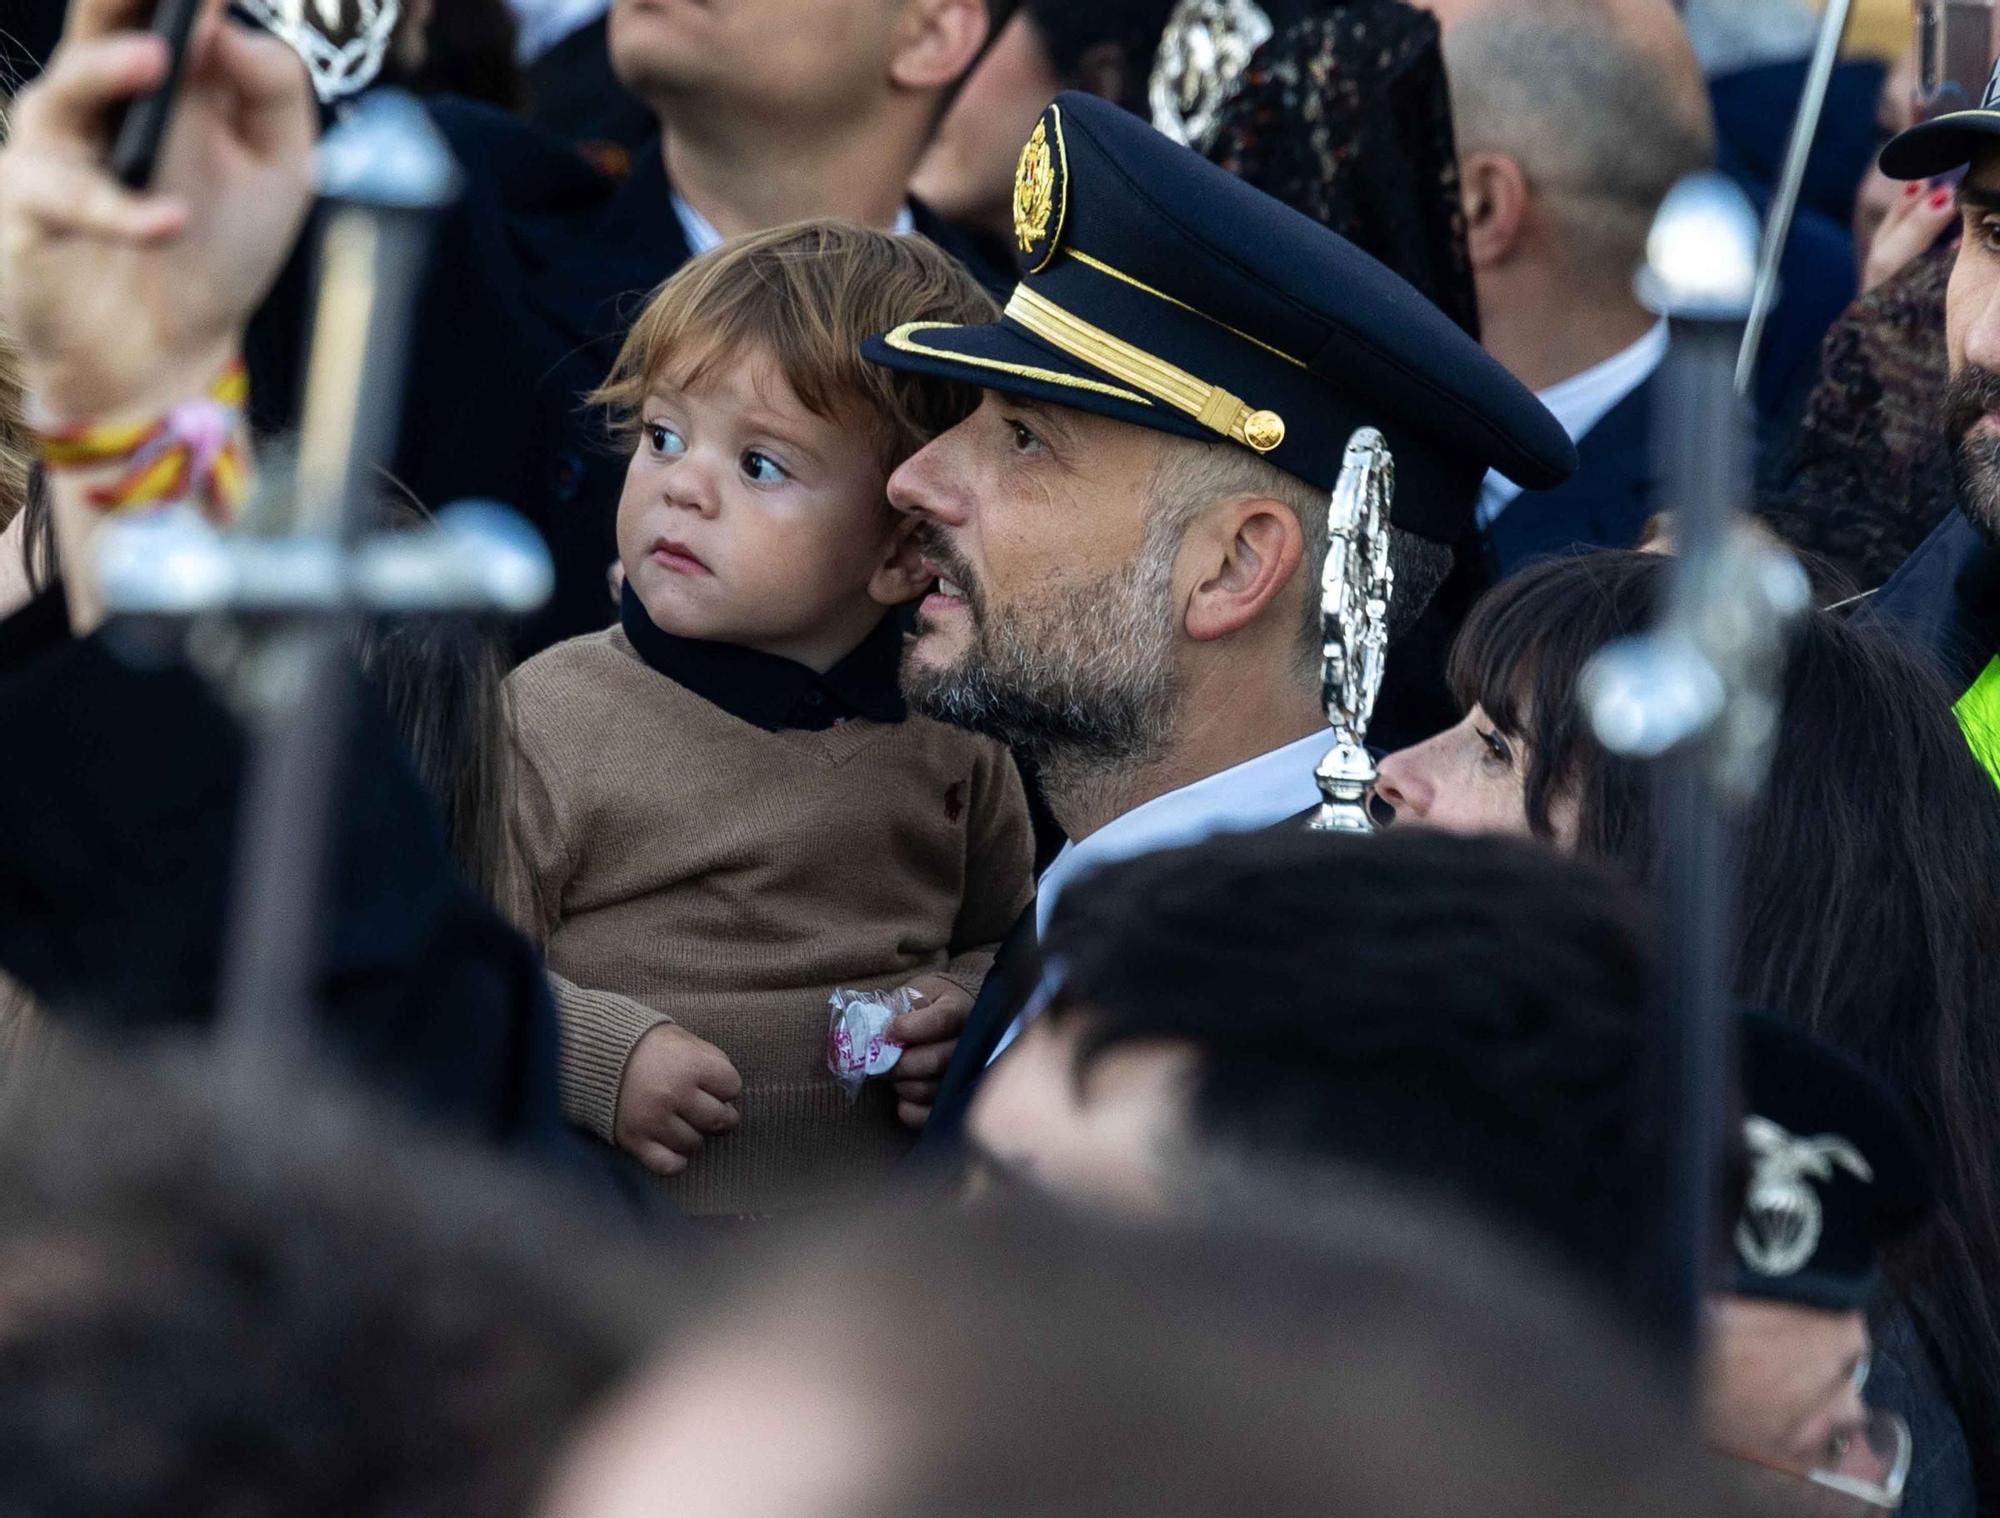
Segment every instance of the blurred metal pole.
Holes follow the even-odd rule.
[[[1654,794],[1660,844],[1657,871],[1666,943],[1666,1015],[1661,1018],[1662,1115],[1670,1142],[1666,1227],[1658,1293],[1664,1319],[1691,1348],[1697,1340],[1700,1302],[1712,1283],[1719,1164],[1734,1088],[1729,955],[1733,878],[1729,818],[1760,786],[1774,724],[1786,624],[1805,601],[1804,577],[1790,557],[1746,542],[1733,527],[1750,482],[1750,414],[1735,385],[1735,362],[1756,278],[1757,225],[1745,196],[1719,174],[1701,174],[1677,185],[1658,214],[1639,281],[1640,298],[1669,322],[1674,340],[1660,380],[1654,435],[1666,504],[1673,510],[1676,557],[1667,606],[1659,629],[1601,651],[1586,669],[1581,694],[1597,737],[1615,754],[1657,761]]]
[[[1795,115],[1780,178],[1765,221],[1757,273],[1735,360],[1734,389],[1739,396],[1749,396],[1753,384],[1756,364],[1768,318],[1778,296],[1779,273],[1818,128],[1823,115],[1831,78],[1847,29],[1852,0],[1825,0],[1801,98]]]
[[[375,470],[389,458],[403,389],[405,339],[434,215],[457,191],[457,167],[422,108],[407,95],[382,90],[363,99],[320,148],[321,195],[332,206],[320,249],[319,285],[297,477],[279,520],[254,526],[296,539],[324,539],[343,554],[368,520]],[[278,617],[254,635],[245,670],[251,746],[239,829],[235,894],[222,988],[220,1036],[237,1065],[260,1068],[296,1059],[309,1040],[310,989],[326,951],[330,917],[325,909],[335,808],[350,725],[351,682],[340,659],[344,617],[334,612]]]

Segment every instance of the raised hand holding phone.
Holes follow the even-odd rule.
[[[110,170],[120,183],[131,189],[145,189],[151,182],[185,69],[186,56],[201,7],[201,0],[159,0],[149,30],[164,42],[168,51],[167,70],[161,83],[129,103],[120,113],[113,113],[117,122],[109,159]]]
[[[27,388],[41,411],[65,422],[91,420],[174,402],[201,390],[237,351],[243,329],[288,255],[310,203],[317,118],[303,65],[283,43],[225,22],[219,0],[201,0],[185,51],[185,69],[149,189],[133,190],[120,183],[105,161],[117,110],[166,82],[171,61],[165,40],[142,30],[150,0],[74,0],[63,39],[44,74],[18,96],[0,162],[0,315],[20,349]]]

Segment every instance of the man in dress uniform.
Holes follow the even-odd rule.
[[[943,1074],[930,1144],[950,1142],[980,1071],[1009,1042],[1008,969],[1076,874],[1095,865],[1226,831],[1272,827],[1317,803],[1314,768],[1329,742],[1320,704],[1318,590],[1329,502],[1350,436],[1363,425],[1380,429],[1394,453],[1395,624],[1409,621],[1441,579],[1489,467],[1533,489],[1565,479],[1576,455],[1557,420],[1455,324],[1372,258],[1105,101],[1065,92],[1041,116],[1020,157],[1013,203],[1018,281],[999,321],[978,327],[909,324],[870,341],[871,360],[982,389],[977,410],[906,463],[889,482],[892,504],[919,520],[915,539],[938,578],[904,662],[905,691],[919,711],[1002,738],[1038,762],[1050,807],[1071,841],[1051,867]]]
[[[1842,1054],[1775,1017],[1749,1012],[1740,1022],[1743,1188],[1731,1237],[1734,1280],[1710,1299],[1705,1417],[1711,1442],[1738,1459],[1780,1475],[1794,1492],[1801,1480],[1869,1507],[1930,1515],[1972,1512],[1972,1477],[1965,1443],[1903,1299],[1878,1291],[1885,1253],[1922,1223],[1932,1203],[1926,1152],[1902,1110],[1880,1081]]]
[[[1882,152],[1882,172],[1897,179],[1920,180],[1966,171],[1957,193],[1964,226],[1946,295],[1946,342],[1950,377],[1939,421],[1953,452],[1957,505],[1870,601],[1867,613],[1895,625],[1932,649],[1959,696],[1953,710],[1984,767],[2000,782],[2000,67],[1996,69],[1979,107],[1938,116],[1895,137]]]

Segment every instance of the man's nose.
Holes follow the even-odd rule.
[[[1995,280],[1989,285],[1965,333],[1964,361],[1967,365],[2000,374],[2000,280]]]
[[[950,433],[934,439],[906,460],[890,477],[887,487],[889,502],[897,511],[957,526],[964,524],[967,515],[961,492],[950,482],[954,479],[948,460]]]
[[[1423,745],[1395,751],[1379,763],[1375,794],[1378,800],[1392,808],[1398,820],[1425,817],[1428,813],[1435,795],[1435,786],[1428,772]]]

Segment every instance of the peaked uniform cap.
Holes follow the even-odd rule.
[[[1978,107],[1948,112],[1916,125],[1895,136],[1883,149],[1879,161],[1883,173],[1892,179],[1913,180],[1942,175],[1972,162],[1984,150],[1995,145],[2000,136],[2000,64],[1996,64]]]
[[[1746,1171],[1745,1192],[1733,1239],[1737,1293],[1837,1311],[1864,1308],[1874,1292],[1883,1251],[1920,1225],[1933,1201],[1928,1153],[1901,1106],[1879,1080],[1841,1052],[1776,1017],[1749,1011],[1741,1019],[1741,1070]]]
[[[1370,425],[1384,433],[1397,463],[1392,519],[1399,527],[1447,544],[1469,533],[1479,481],[1490,467],[1529,489],[1558,484],[1575,469],[1575,450],[1562,427],[1531,393],[1407,283],[1335,233],[1253,188],[1113,104],[1067,91],[1044,112],[1021,156],[1013,202],[1018,283],[999,321],[978,327],[915,322],[869,340],[863,351],[873,362],[1081,409],[1168,433],[1243,446],[1299,478],[1331,491],[1353,430]]]

